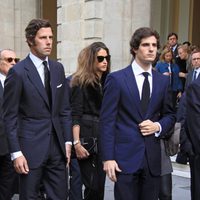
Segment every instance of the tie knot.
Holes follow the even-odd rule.
[[[148,78],[149,73],[148,72],[144,72],[142,73],[145,78]]]
[[[46,68],[47,66],[47,61],[43,61],[43,64]]]

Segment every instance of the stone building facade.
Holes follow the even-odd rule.
[[[33,18],[49,18],[53,23],[55,39],[54,50],[52,57],[62,62],[65,67],[66,74],[70,74],[74,72],[76,68],[76,61],[78,54],[83,47],[95,41],[102,41],[109,47],[112,58],[112,71],[117,70],[129,64],[131,59],[129,48],[129,41],[133,32],[139,27],[144,26],[152,27],[160,33],[161,39],[161,43],[165,43],[169,32],[173,31],[178,33],[180,42],[188,40],[198,42],[200,41],[196,35],[199,35],[200,31],[199,17],[198,11],[194,10],[199,6],[198,0],[6,0],[0,0],[0,6],[1,10],[0,15],[0,49],[5,48],[10,48],[15,50],[20,58],[24,58],[27,54],[29,50],[25,40],[24,30],[28,22]]]

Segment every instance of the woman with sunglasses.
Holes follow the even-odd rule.
[[[104,43],[100,42],[95,42],[83,49],[80,53],[78,57],[78,67],[75,73],[73,74],[71,83],[72,89],[71,98],[72,114],[73,134],[74,140],[73,144],[75,149],[76,155],[79,162],[80,169],[83,183],[85,187],[84,195],[84,199],[91,200],[103,200],[104,196],[105,174],[102,163],[101,156],[98,151],[99,141],[98,139],[99,135],[99,116],[101,107],[103,92],[102,94],[102,89],[106,76],[110,70],[110,59],[109,50]],[[87,139],[90,138],[97,138],[97,150],[96,154],[89,152],[83,144],[81,138]]]

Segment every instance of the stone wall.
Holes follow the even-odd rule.
[[[83,47],[95,41],[102,41],[109,47],[112,58],[112,71],[119,69],[129,64],[131,59],[129,51],[129,41],[134,30],[141,26],[149,26],[150,20],[150,0],[101,0],[70,0],[64,1],[61,0],[57,1],[58,13],[58,42],[57,53],[58,59],[65,65],[66,74],[72,74],[76,69],[76,62],[78,54]]]
[[[1,7],[0,17],[1,21],[0,22],[1,27],[0,30],[0,49],[9,48],[14,49],[16,52],[18,57],[23,58],[27,55],[28,50],[28,46],[25,41],[24,30],[28,23],[32,18],[40,17],[40,0],[5,0],[7,1],[0,0],[0,9]]]

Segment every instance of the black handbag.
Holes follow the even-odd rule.
[[[83,147],[89,152],[90,156],[96,155],[98,152],[97,142],[97,138],[93,137],[86,137],[84,138],[80,138],[80,142]]]

